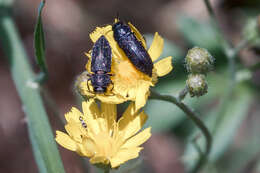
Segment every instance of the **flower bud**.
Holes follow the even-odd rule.
[[[188,77],[187,82],[186,80],[186,85],[190,94],[191,97],[197,96],[198,97],[203,95],[207,93],[207,89],[208,89],[207,83],[205,77],[205,75],[201,74],[190,74]]]
[[[81,87],[80,86],[82,82],[87,82],[89,78],[89,73],[86,71],[83,72],[79,75],[78,75],[74,85],[76,90],[80,93],[81,93]]]
[[[204,74],[208,72],[212,69],[212,66],[214,62],[214,59],[206,49],[197,47],[193,47],[195,48],[190,49],[187,54],[186,57],[186,67],[189,72],[194,73],[204,73]]]

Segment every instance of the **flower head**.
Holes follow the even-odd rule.
[[[200,73],[205,74],[212,70],[214,62],[214,58],[213,57],[206,49],[198,47],[193,47],[195,48],[190,49],[187,54],[185,59],[186,61],[186,67],[189,72],[194,73]]]
[[[119,166],[123,163],[131,159],[138,157],[139,153],[143,148],[139,146],[151,137],[150,127],[146,129],[139,133],[138,133],[147,119],[147,115],[143,112],[139,113],[134,113],[134,103],[131,103],[120,119],[117,122],[117,116],[116,105],[112,104],[101,103],[100,110],[94,101],[90,99],[90,101],[82,103],[83,114],[77,109],[73,107],[65,116],[67,123],[65,127],[68,134],[56,130],[56,141],[65,148],[76,152],[82,156],[89,157],[92,164],[97,164],[110,165],[112,169]]]
[[[188,77],[187,82],[186,80],[186,85],[190,94],[191,97],[198,96],[196,97],[202,96],[206,94],[208,90],[208,86],[207,84],[205,75],[201,74],[190,74]]]
[[[103,94],[94,94],[88,90],[87,82],[82,82],[79,87],[81,94],[90,97],[95,97],[104,102],[118,104],[130,100],[135,102],[135,109],[138,110],[145,105],[147,98],[150,94],[149,90],[150,86],[154,86],[157,81],[158,76],[163,76],[169,73],[172,69],[172,57],[167,57],[155,63],[154,64],[152,76],[150,77],[140,71],[133,65],[114,39],[111,24],[104,27],[97,27],[95,31],[90,34],[90,37],[93,42],[96,42],[103,34],[109,42],[112,50],[112,61],[111,72],[113,75],[111,79],[113,83],[107,90],[107,93]],[[153,62],[157,60],[161,54],[163,49],[163,44],[164,42],[161,36],[156,32],[153,41],[148,51],[149,54]],[[128,23],[132,31],[145,48],[146,50],[147,46],[143,37],[137,29],[130,23]],[[91,74],[91,52],[85,54],[90,58],[86,66],[87,71]],[[92,89],[92,85],[88,88]]]

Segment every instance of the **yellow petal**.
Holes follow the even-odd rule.
[[[84,115],[82,115],[82,114],[77,108],[73,107],[72,107],[71,111],[65,114],[65,118],[68,123],[71,121],[78,122],[79,122],[79,117]]]
[[[146,44],[146,43],[143,36],[142,35],[137,29],[137,28],[133,26],[129,21],[128,24],[129,25],[131,29],[134,33],[138,40],[141,41],[141,42],[145,49],[147,49]]]
[[[56,137],[55,139],[57,142],[58,143],[65,148],[72,151],[76,151],[77,149],[77,145],[75,141],[71,139],[71,137],[64,133],[59,131],[56,131]]]
[[[109,115],[107,120],[107,118],[97,118],[96,121],[97,122],[99,127],[100,133],[106,133],[107,135],[113,130],[112,127],[109,126],[110,124],[111,126],[115,123],[113,122],[114,123],[110,122],[109,121]]]
[[[98,108],[97,104],[96,104],[94,99],[90,99],[86,102],[87,101],[82,102],[82,107],[84,116],[87,117],[91,117],[92,119],[96,118],[100,116],[100,112]]]
[[[106,35],[110,32],[112,32],[112,26],[110,25],[108,25],[104,27],[97,27],[94,32],[93,31],[90,35],[90,37],[92,41],[93,42],[95,43],[103,34],[106,38]]]
[[[131,159],[137,158],[139,156],[139,152],[144,148],[141,147],[133,147],[135,148],[121,149],[120,149],[118,153],[111,159],[110,158],[111,167],[114,168],[118,167],[121,164]]]
[[[153,62],[158,59],[161,54],[163,50],[164,42],[163,38],[156,32],[154,36],[153,42],[152,43],[148,51],[149,55],[150,55]]]
[[[170,56],[168,57],[163,59],[154,64],[154,68],[156,69],[156,72],[158,76],[163,76],[167,74],[173,69],[172,64],[172,57]]]
[[[135,116],[134,119],[129,122],[123,131],[124,135],[124,139],[127,139],[131,137],[139,131],[142,127],[146,121],[147,119],[147,115],[143,112],[141,112],[141,113]]]
[[[108,103],[115,104],[119,104],[127,100],[120,95],[116,94],[117,95],[107,96],[101,95],[97,95],[97,98],[103,102]]]
[[[126,111],[124,112],[122,117],[120,118],[118,122],[119,130],[122,130],[126,128],[128,124],[129,123],[130,123],[132,119],[134,119],[135,110],[135,106],[134,102],[131,102],[128,107]]]
[[[89,153],[89,151],[87,151],[84,145],[79,143],[77,143],[77,151],[76,149],[77,154],[78,154],[83,157],[89,157],[93,155],[92,153]]]
[[[84,149],[85,153],[84,154],[88,157],[92,157],[95,153],[97,148],[95,143],[91,138],[87,137],[85,139],[84,137],[83,144],[84,145],[82,145]]]
[[[87,124],[88,132],[96,134],[100,132],[99,124],[98,123],[96,119],[99,117],[100,117],[100,113],[96,103],[95,103],[94,99],[90,99],[90,100],[86,102],[82,102],[82,107],[84,115],[84,119],[87,121],[85,123]]]
[[[114,130],[112,128],[115,121],[116,121],[117,115],[117,109],[115,104],[101,103],[101,115],[102,113],[104,117],[107,122],[108,127],[108,131],[110,128],[110,130]]]
[[[128,148],[137,147],[141,145],[151,137],[151,128],[149,128],[151,127],[147,128],[141,132],[127,140],[127,141],[124,145],[120,146],[123,148]]]
[[[72,138],[73,139],[76,141],[81,143],[82,141],[81,136],[83,135],[79,127],[80,127],[79,124],[78,124],[73,121],[68,124],[64,126],[66,127],[65,128],[68,133]]]
[[[114,120],[116,120],[117,113],[117,109],[115,104],[103,103],[101,103],[101,113],[110,117]]]
[[[135,108],[136,110],[134,111],[138,111],[141,108],[146,104],[147,98],[149,96],[149,92],[150,82],[143,81],[139,83],[141,84],[137,87],[136,96]]]
[[[84,52],[85,56],[88,56],[86,57],[91,58],[91,55],[90,51],[88,52]]]
[[[91,72],[91,54],[89,50],[88,54],[86,51],[85,54],[88,58],[88,60],[85,66],[86,70],[89,72]]]
[[[108,164],[109,162],[109,161],[106,157],[102,156],[95,156],[91,158],[90,161],[92,164],[103,163],[104,164]]]

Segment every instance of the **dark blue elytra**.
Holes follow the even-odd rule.
[[[111,81],[110,76],[112,75],[107,73],[111,72],[111,61],[112,57],[111,48],[106,38],[102,35],[95,43],[92,50],[91,57],[91,72],[93,72],[93,74],[90,74],[90,80],[93,87],[95,93],[105,93],[109,84],[113,82]]]
[[[152,74],[153,64],[150,56],[147,51],[142,44],[136,37],[134,33],[132,32],[130,26],[120,21],[119,21],[114,24],[113,25],[112,29],[114,33],[114,38],[118,44],[120,48],[121,48],[132,63],[138,70],[150,76],[151,78]]]

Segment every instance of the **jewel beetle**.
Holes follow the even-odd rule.
[[[111,65],[112,55],[111,48],[107,39],[102,35],[95,43],[92,50],[91,57],[91,70],[92,74],[87,75],[90,77],[87,82],[88,90],[90,91],[88,83],[90,80],[93,87],[94,92],[99,94],[104,93],[105,93],[109,84],[113,84],[110,78],[113,75],[108,73],[111,72]]]
[[[140,71],[150,76],[151,77],[152,76],[153,64],[150,56],[147,51],[142,44],[131,30],[130,26],[118,20],[112,25],[113,35],[115,40],[118,44],[119,46],[124,52],[134,66]]]

